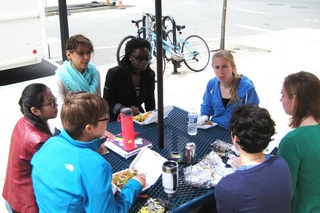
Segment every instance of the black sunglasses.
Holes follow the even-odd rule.
[[[151,60],[150,56],[143,57],[139,56],[140,57],[134,57],[137,62],[142,63],[144,61],[149,62]]]

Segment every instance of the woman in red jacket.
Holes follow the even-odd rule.
[[[58,113],[56,100],[51,91],[46,85],[38,83],[28,85],[23,91],[19,103],[21,112],[24,116],[20,118],[15,127],[12,134],[10,147],[5,181],[2,195],[12,208],[14,213],[38,213],[38,207],[35,200],[31,177],[32,168],[30,162],[32,157],[40,148],[47,139],[52,136],[52,134],[48,125],[47,121],[56,117]]]

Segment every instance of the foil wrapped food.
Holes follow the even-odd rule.
[[[226,165],[219,156],[217,152],[212,151],[207,155],[198,163],[194,165],[186,167],[184,171],[184,180],[186,183],[195,187],[202,188],[211,188],[217,185],[218,182],[224,177],[229,174],[233,173],[235,171],[231,168],[227,168]]]
[[[167,211],[170,207],[170,202],[166,200],[164,200],[160,198],[149,198],[142,208],[137,212],[140,213],[164,213],[169,212],[171,211]]]

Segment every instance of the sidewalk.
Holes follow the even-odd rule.
[[[320,30],[304,29],[290,29],[253,36],[250,36],[228,41],[226,44],[226,49],[234,51],[234,55],[237,66],[238,72],[247,76],[254,82],[261,101],[260,106],[267,108],[277,124],[277,131],[280,133],[287,131],[288,116],[286,116],[279,100],[281,96],[280,91],[284,77],[291,73],[297,72],[303,70],[311,72],[320,77],[319,55],[320,43]],[[181,72],[179,75],[172,75],[170,71],[174,70],[168,66],[164,78],[163,89],[164,87],[164,105],[175,105],[187,110],[194,106],[199,110],[205,88],[208,80],[215,76],[210,63],[205,70],[197,73],[189,70],[184,66],[177,70]],[[11,133],[16,122],[21,116],[18,105],[18,100],[23,89],[27,85],[34,82],[42,82],[52,88],[52,76],[16,84],[0,87],[0,94],[6,105],[1,106],[0,124],[1,134],[1,149],[0,153],[2,157],[0,164],[0,187],[2,190],[5,174]],[[107,70],[116,64],[108,64],[98,67],[103,80]],[[0,204],[0,212],[6,212],[3,199],[1,197]]]

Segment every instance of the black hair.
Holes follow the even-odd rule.
[[[119,65],[124,67],[128,69],[133,69],[132,65],[129,59],[129,55],[136,49],[141,48],[147,48],[149,51],[150,53],[151,47],[150,43],[146,40],[141,38],[133,38],[126,43],[125,51],[125,55],[121,60],[119,63]]]
[[[44,95],[48,88],[46,85],[39,83],[34,83],[29,85],[23,90],[20,100],[19,98],[20,112],[40,131],[49,135],[53,135],[52,134],[49,127],[47,123],[46,123],[37,116],[35,115],[31,112],[31,108],[34,107],[40,109],[44,100]]]
[[[232,114],[231,118],[229,122],[229,127],[233,136],[237,136],[240,140],[238,143],[242,150],[248,153],[255,153],[262,152],[268,145],[271,139],[275,132],[275,123],[270,116],[269,112],[265,108],[261,108],[252,104],[244,104],[246,105],[241,105],[235,108]]]

